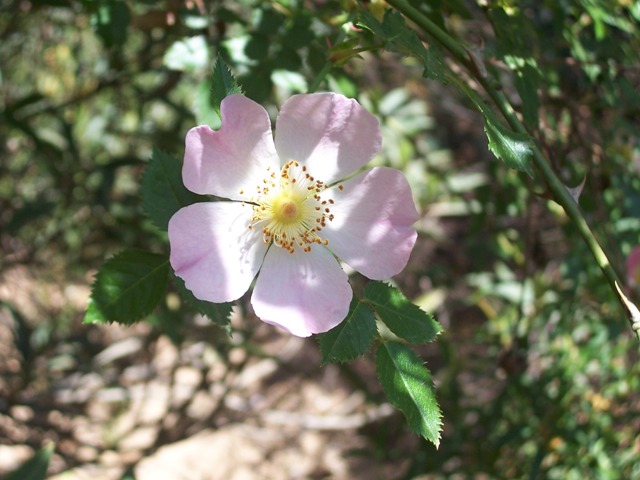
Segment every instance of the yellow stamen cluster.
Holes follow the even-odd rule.
[[[261,228],[263,233],[263,239],[266,244],[272,243],[294,254],[296,246],[307,252],[311,251],[312,244],[327,245],[329,241],[318,236],[320,232],[334,217],[329,208],[335,202],[331,199],[323,200],[319,194],[326,189],[326,185],[309,174],[306,168],[293,159],[284,165],[279,175],[267,169],[268,176],[256,188],[256,196],[250,199],[254,214],[251,218],[250,229]]]

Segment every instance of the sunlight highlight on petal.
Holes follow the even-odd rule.
[[[315,333],[321,333],[329,330],[341,322],[347,315],[352,294],[347,276],[331,253],[324,248],[315,248],[311,252],[291,255],[285,250],[272,246],[266,256],[255,286],[251,301],[256,314],[261,320],[278,326],[297,336],[305,337]]]
[[[380,280],[389,278],[398,273],[406,266],[417,237],[416,231],[412,226],[419,217],[413,201],[407,180],[401,172],[387,167],[376,167],[344,182],[341,189],[336,187],[327,190],[321,197],[333,200],[332,211],[335,219],[328,224],[324,232],[330,247],[335,254],[359,272],[371,279]]]
[[[275,138],[276,147],[282,161],[296,160],[307,166],[311,174],[327,184],[341,179],[354,172],[369,162],[381,147],[381,133],[378,120],[354,100],[334,93],[322,93],[309,95],[294,95],[285,102],[278,117]]]
[[[187,288],[199,299],[219,303],[235,300],[247,291],[261,264],[267,248],[256,233],[247,228],[251,212],[250,208],[234,202],[210,202],[193,204],[178,211],[169,221],[170,262],[177,276],[183,279]]]

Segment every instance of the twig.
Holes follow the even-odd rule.
[[[621,296],[621,291],[618,287],[621,283],[607,255],[590,228],[579,207],[566,187],[554,172],[547,159],[535,142],[532,142],[533,162],[552,195],[553,200],[561,205],[591,251],[593,256],[604,275],[611,289],[623,308],[631,325],[640,341],[640,331],[634,328],[637,320],[630,315],[629,304],[634,305],[625,297]],[[448,50],[455,60],[466,68],[469,72],[481,85],[509,125],[517,133],[528,134],[527,129],[520,120],[504,94],[495,87],[483,68],[478,68],[477,58],[472,56],[462,45],[405,0],[388,0],[388,3],[394,7],[417,25],[426,33]]]

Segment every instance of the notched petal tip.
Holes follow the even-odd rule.
[[[276,126],[276,147],[283,160],[295,159],[306,165],[314,176],[326,183],[331,183],[346,177],[369,162],[380,149],[382,140],[380,126],[378,120],[355,100],[336,93],[318,93],[314,94],[299,94],[291,97],[283,104]]]
[[[207,124],[190,129],[185,138],[185,154],[182,172],[184,185],[190,190],[199,194],[207,194],[235,200],[248,200],[248,196],[238,193],[242,190],[249,191],[261,180],[267,167],[277,167],[279,163],[273,140],[269,115],[261,105],[241,95],[230,95],[223,100],[221,106],[222,123],[219,131],[213,131]]]

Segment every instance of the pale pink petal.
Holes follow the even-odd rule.
[[[354,100],[335,93],[293,95],[284,103],[277,119],[275,136],[276,148],[282,162],[296,160],[305,165],[313,176],[327,184],[344,178],[368,163],[381,147],[381,134],[378,120]]]
[[[347,276],[331,253],[322,246],[313,246],[311,252],[297,251],[293,254],[281,248],[272,245],[266,255],[255,285],[251,301],[256,315],[265,322],[276,325],[297,336],[303,337],[327,331],[339,324],[347,315],[352,296],[352,292]]]
[[[185,153],[182,173],[185,186],[190,190],[199,194],[208,194],[235,200],[249,200],[256,192],[256,186],[260,185],[267,174],[267,167],[279,171],[279,162],[273,140],[269,115],[263,107],[242,95],[232,95],[225,98],[221,104],[222,125],[218,132],[205,125],[192,128],[187,134],[185,142]]]
[[[170,262],[177,276],[184,280],[187,288],[199,299],[218,303],[235,300],[246,292],[259,269],[268,246],[262,241],[262,232],[256,232],[248,228],[250,218],[253,212],[250,206],[234,202],[213,202],[197,203],[183,208],[173,215],[169,222],[168,231],[170,246]]]
[[[416,231],[412,226],[417,220],[419,216],[413,201],[409,185],[403,174],[397,170],[385,167],[376,167],[342,183],[343,191],[336,186],[321,193],[324,199],[332,199],[335,203],[329,206],[334,217],[319,234],[329,241],[328,247],[341,259],[368,278],[376,280],[386,279],[398,273],[406,266],[417,237]]]

